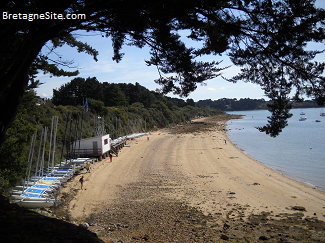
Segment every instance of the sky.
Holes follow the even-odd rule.
[[[136,47],[124,46],[121,52],[125,53],[122,60],[118,63],[112,60],[113,51],[111,42],[109,38],[102,37],[100,33],[78,32],[77,39],[88,44],[99,52],[97,63],[90,55],[83,53],[78,53],[76,48],[64,46],[55,50],[55,54],[53,53],[48,56],[57,61],[61,56],[61,60],[73,61],[71,68],[61,67],[65,70],[70,71],[79,70],[79,77],[85,78],[92,77],[96,77],[99,82],[118,83],[130,83],[135,84],[136,82],[150,90],[155,90],[161,87],[153,81],[160,77],[156,68],[152,66],[148,67],[144,61],[150,59],[149,48],[144,48],[140,49]],[[241,81],[234,83],[228,82],[220,76],[207,81],[205,86],[198,84],[198,88],[183,100],[190,98],[196,101],[208,99],[215,100],[223,98],[245,98],[258,99],[262,98],[267,99],[262,89],[258,85]],[[62,85],[71,81],[74,77],[52,77],[48,74],[41,73],[36,77],[42,84],[36,91],[38,96],[43,97],[51,98],[53,94],[53,89],[59,89]],[[218,67],[230,67],[222,71],[222,76],[229,78],[237,74],[241,69],[233,65],[227,56],[208,56],[203,59],[206,61],[223,61]],[[325,8],[325,0],[316,0],[317,7]],[[320,44],[312,47],[318,49],[324,49],[324,44]],[[45,53],[50,52],[46,45],[41,52]],[[195,47],[196,43],[187,41],[186,44]],[[324,56],[319,56],[318,61],[325,61]],[[171,93],[166,96],[181,98]]]

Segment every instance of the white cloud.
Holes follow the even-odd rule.
[[[225,87],[222,87],[218,89],[222,90],[225,90],[227,88]]]
[[[88,66],[83,70],[82,71],[86,73],[93,73],[97,72],[104,73],[110,73],[115,71],[114,66],[113,68],[114,64],[112,61],[106,60],[105,61],[93,62],[93,64]]]
[[[207,88],[208,91],[216,91],[216,89],[214,88]]]

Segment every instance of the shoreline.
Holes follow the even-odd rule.
[[[166,166],[179,168],[177,174],[181,178],[183,187],[173,187],[173,192],[165,195],[169,198],[188,202],[192,206],[201,208],[206,214],[213,213],[221,213],[225,216],[225,207],[228,211],[234,205],[245,209],[245,217],[267,211],[272,211],[272,215],[287,214],[294,213],[293,207],[298,206],[303,208],[304,217],[317,217],[321,220],[325,220],[325,193],[287,176],[266,166],[250,157],[232,143],[227,136],[225,118],[218,116],[212,127],[202,125],[202,130],[187,131],[188,127],[183,125],[158,130],[151,133],[149,142],[145,136],[127,143],[131,146],[122,149],[119,157],[113,157],[113,163],[109,163],[107,159],[96,163],[93,169],[94,173],[84,173],[86,191],[79,190],[78,176],[61,191],[68,193],[73,190],[75,196],[69,204],[67,209],[72,219],[85,218],[101,204],[108,204],[119,199],[120,188],[142,180],[143,173],[139,168],[151,167],[152,158],[158,161],[156,166],[160,168],[167,159]],[[194,122],[207,121],[208,117],[194,120]],[[161,142],[168,142],[165,147]],[[165,174],[158,169],[158,174]],[[228,144],[223,144],[226,139]],[[205,194],[210,190],[210,195]],[[196,130],[198,125],[194,125]]]
[[[290,189],[294,189],[296,194],[299,189],[301,195],[305,194],[310,195],[311,199],[309,200],[315,200],[315,204],[319,202],[318,209],[315,207],[313,208],[314,212],[308,211],[306,207],[303,211],[306,217],[313,217],[317,216],[319,220],[325,220],[325,191],[320,190],[315,187],[291,177],[256,160],[251,157],[239,148],[231,141],[227,135],[226,125],[227,121],[232,120],[231,118],[226,121],[224,121],[222,135],[225,137],[221,139],[227,139],[227,145],[233,146],[232,155],[237,154],[241,154],[249,161],[253,162],[252,166],[257,165],[268,172],[264,172],[266,176],[278,178],[283,186],[290,186]],[[289,206],[283,208],[281,213],[292,213],[292,209],[300,203],[302,207],[304,201],[309,201],[308,196],[301,200],[296,200],[296,203],[293,203]],[[279,199],[278,201],[284,200],[289,201],[288,198],[285,198],[285,192],[280,194],[283,198]],[[241,119],[242,115],[234,115],[237,116],[233,119]],[[299,197],[293,195],[291,198],[298,199]],[[203,118],[201,119],[197,119],[196,121],[204,120],[208,118]],[[260,209],[256,211],[262,212]],[[290,191],[286,192],[290,194]],[[310,203],[310,207],[311,205],[314,203]],[[236,157],[235,155],[231,157]],[[267,193],[266,191],[263,193]]]
[[[313,188],[322,192],[325,192],[325,187],[320,184],[320,186],[318,186],[310,181],[309,182],[310,179],[306,177],[300,176],[296,173],[298,172],[292,172],[289,170],[281,169],[281,167],[277,164],[275,164],[271,161],[273,160],[266,160],[269,162],[265,163],[258,160],[260,159],[256,158],[255,160],[254,152],[253,153],[251,149],[250,151],[252,154],[246,153],[244,149],[242,149],[235,144],[233,143],[234,147],[235,146],[245,154],[251,158],[252,159],[257,161],[259,163],[273,170],[274,171],[279,173],[298,182]],[[226,135],[227,135],[229,141],[231,141],[228,136],[228,131],[236,131],[233,129],[227,129]],[[244,116],[246,115],[241,115]]]
[[[56,217],[76,224],[89,223],[88,230],[96,234],[106,243],[119,242],[142,242],[141,238],[151,242],[206,242],[213,239],[217,242],[227,239],[231,242],[257,242],[261,239],[268,239],[272,242],[295,240],[325,239],[325,235],[314,233],[325,228],[325,193],[290,178],[252,159],[228,140],[225,128],[225,117],[219,116],[211,122],[203,122],[183,124],[151,132],[151,134],[127,142],[128,146],[121,150],[118,157],[114,157],[111,163],[108,158],[94,164],[91,173],[80,172],[85,177],[84,190],[80,190],[79,176],[75,176],[61,191],[63,203],[53,210]]]

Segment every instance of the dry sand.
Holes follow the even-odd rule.
[[[239,218],[246,220],[249,215],[268,212],[272,216],[276,217],[283,213],[291,214],[296,212],[293,207],[298,206],[305,208],[304,217],[316,217],[320,220],[325,220],[325,193],[287,177],[257,162],[249,157],[228,140],[224,129],[221,125],[210,128],[189,133],[182,133],[187,130],[186,126],[178,126],[173,129],[164,129],[153,132],[149,135],[127,142],[128,147],[124,147],[117,157],[113,157],[113,163],[106,159],[93,165],[91,173],[82,172],[85,178],[84,190],[80,190],[78,180],[80,176],[76,176],[62,191],[61,196],[74,193],[74,197],[68,204],[62,205],[68,213],[71,221],[84,221],[92,215],[103,213],[107,209],[112,211],[118,203],[125,205],[134,202],[140,203],[155,202],[159,203],[159,200],[167,200],[176,201],[197,208],[205,215],[218,215],[224,219]],[[201,120],[216,124],[217,120],[205,118]]]

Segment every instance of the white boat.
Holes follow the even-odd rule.
[[[38,183],[36,184],[34,184],[33,187],[38,188],[49,189],[56,190],[60,188],[60,187],[59,185],[51,184],[53,185]]]
[[[21,199],[13,202],[17,204],[17,205],[28,208],[42,208],[54,206],[59,203],[56,200],[52,199],[39,200],[29,199]]]
[[[300,115],[305,115],[305,113],[303,112],[301,112]]]
[[[33,181],[35,181],[39,183],[46,184],[61,184],[62,182],[66,182],[68,179],[68,177],[65,177],[61,175],[59,176],[48,176],[40,178],[30,179]]]
[[[53,196],[46,193],[41,194],[37,193],[22,193],[24,194],[16,195],[11,194],[10,199],[14,202],[23,200],[36,201],[44,201],[52,199],[50,200],[55,200],[55,198]]]
[[[55,203],[50,201],[51,202],[35,201],[20,201],[15,203],[17,204],[17,205],[28,208],[44,208],[54,206]]]
[[[43,178],[38,181],[36,182],[39,184],[50,185],[55,186],[59,186],[61,183],[61,181],[57,180],[47,180]]]
[[[57,189],[50,187],[45,187],[47,188],[42,187],[42,188],[32,186],[34,187],[30,187],[22,189],[18,187],[14,187],[16,188],[12,190],[10,190],[10,194],[13,195],[20,195],[24,193],[32,193],[41,194],[46,193],[46,194],[55,192]]]
[[[34,193],[41,194],[46,193],[50,193],[53,191],[50,189],[42,189],[30,187],[31,188],[28,188],[23,192],[28,193]]]
[[[50,198],[52,194],[54,195],[58,193],[51,190],[45,189],[45,190],[34,188],[27,188],[27,189],[23,191],[19,190],[11,190],[10,193],[10,197],[16,199],[20,199],[34,197],[32,198],[37,197]]]
[[[56,201],[56,199],[52,197],[35,197],[28,195],[30,196],[12,196],[10,197],[11,201],[15,203],[21,201],[42,201],[40,202],[49,201]]]
[[[325,116],[325,112],[323,112],[323,108],[322,107],[320,114],[320,116]]]
[[[9,190],[10,195],[12,196],[16,196],[16,195],[20,196],[22,194],[22,190],[16,190],[12,189],[14,190]]]
[[[301,117],[300,116],[299,121],[304,121],[308,118],[304,117]]]
[[[22,191],[25,190],[30,187],[33,188],[43,189],[52,190],[52,191],[57,190],[59,189],[59,185],[53,184],[47,184],[36,182],[38,183],[31,183],[27,186],[28,185],[22,186],[16,186],[15,185],[14,190],[18,190]]]

